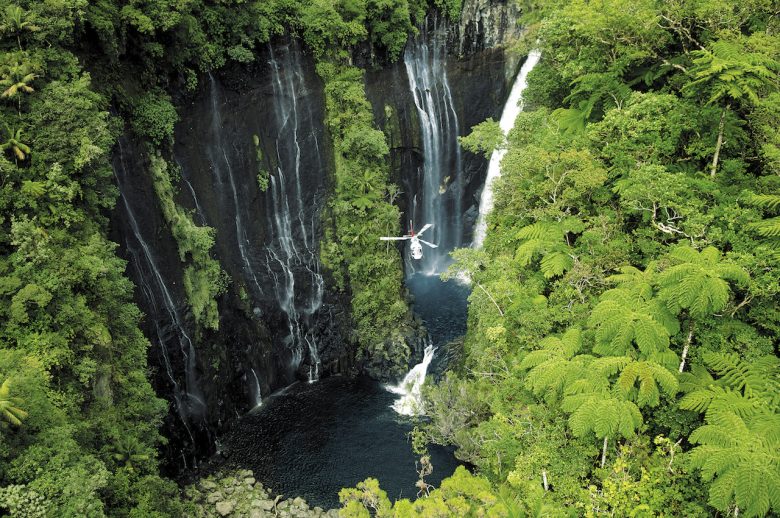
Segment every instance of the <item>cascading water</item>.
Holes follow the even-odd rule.
[[[420,207],[414,202],[411,215],[418,229],[428,223],[435,225],[426,238],[440,246],[436,249],[426,248],[418,267],[408,263],[409,267],[429,275],[440,273],[447,265],[450,251],[461,244],[463,228],[461,152],[457,139],[459,132],[459,125],[446,72],[446,31],[434,29],[428,43],[424,33],[408,43],[403,57],[410,88],[419,115],[423,157],[423,165],[420,171],[422,192],[413,199],[421,199]]]
[[[431,342],[424,349],[424,356],[422,361],[414,366],[398,385],[386,387],[391,392],[401,395],[399,399],[395,401],[392,407],[398,414],[409,416],[422,415],[424,411],[422,397],[422,387],[425,380],[428,368],[434,356],[436,349]]]
[[[199,221],[201,225],[207,225],[205,213],[200,203],[195,190],[192,184],[185,168],[184,169],[177,159],[176,164],[181,172],[181,177],[186,186],[189,193],[192,198],[195,207],[195,211],[198,216]]]
[[[177,411],[192,442],[194,442],[190,424],[192,418],[204,418],[207,409],[202,393],[199,388],[196,373],[196,354],[193,342],[186,330],[184,319],[162,274],[150,246],[146,242],[133,210],[126,195],[128,187],[128,173],[125,161],[124,138],[119,138],[118,166],[113,168],[126,218],[136,242],[136,247],[127,239],[127,249],[134,259],[131,263],[138,269],[140,286],[153,311],[153,322],[156,332],[157,344],[160,348],[162,358],[167,376],[171,383]],[[185,382],[183,387],[177,382],[168,346],[172,342],[177,343],[184,363],[183,367]]]
[[[311,328],[313,314],[322,306],[324,283],[318,258],[317,228],[318,210],[311,210],[311,221],[306,221],[306,211],[316,205],[317,187],[308,186],[306,194],[302,187],[302,150],[304,146],[316,154],[316,163],[321,163],[319,144],[313,131],[301,128],[302,113],[297,98],[305,88],[297,52],[291,52],[290,48],[284,49],[279,59],[269,45],[274,109],[278,131],[275,137],[276,164],[275,173],[270,175],[270,202],[266,204],[271,225],[271,241],[266,248],[266,266],[274,282],[276,299],[287,320],[288,331],[287,344],[292,353],[291,367],[295,370],[300,366],[307,351],[309,358],[308,378],[310,382],[316,381],[320,374],[320,362],[315,338]]]
[[[218,185],[221,187],[227,182],[233,207],[233,215],[235,223],[235,236],[245,278],[252,284],[257,291],[256,295],[260,296],[263,292],[251,256],[251,245],[246,233],[236,180],[223,140],[223,125],[220,113],[219,88],[212,74],[209,72],[211,111],[212,118],[211,125],[213,139],[212,145],[208,146],[209,159]]]
[[[484,186],[482,192],[479,207],[479,215],[474,232],[472,248],[481,248],[485,239],[487,228],[487,216],[492,211],[494,202],[493,197],[493,186],[495,181],[501,174],[500,163],[506,153],[506,149],[502,147],[494,151],[491,156]],[[514,126],[516,118],[523,109],[522,96],[527,84],[527,76],[539,61],[541,55],[540,51],[535,50],[530,52],[526,60],[518,73],[509,96],[503,110],[499,124],[503,134],[507,135]]]
[[[253,393],[254,397],[254,408],[259,408],[262,404],[262,399],[261,388],[259,380],[254,368],[252,368],[251,371],[254,381],[254,389]]]

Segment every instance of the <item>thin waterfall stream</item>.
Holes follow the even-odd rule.
[[[311,329],[312,317],[322,305],[324,286],[318,256],[317,227],[318,211],[312,211],[311,222],[305,220],[307,204],[313,202],[312,198],[306,199],[302,185],[302,145],[310,141],[318,162],[321,162],[318,141],[313,133],[306,135],[300,125],[302,117],[297,97],[304,88],[298,54],[286,50],[279,59],[269,45],[275,117],[279,129],[276,138],[276,172],[270,175],[271,203],[267,204],[272,233],[272,241],[266,248],[266,266],[274,281],[276,298],[286,317],[288,329],[288,346],[292,352],[292,368],[297,370],[307,353],[309,362],[308,382],[319,380],[320,361],[315,337]]]
[[[493,189],[495,180],[501,175],[501,162],[507,151],[503,147],[494,151],[491,155],[485,182],[482,192],[479,207],[479,216],[474,231],[473,248],[481,248],[487,233],[487,218],[493,208]],[[508,135],[509,131],[514,127],[517,117],[523,109],[522,96],[527,84],[528,75],[540,60],[541,54],[537,49],[530,52],[517,75],[502,113],[499,124],[504,135]]]
[[[164,322],[159,318],[151,319],[155,328],[157,341],[165,369],[166,375],[172,386],[176,410],[192,443],[195,442],[191,427],[193,419],[202,419],[207,411],[206,404],[198,384],[196,372],[196,353],[193,341],[186,329],[185,320],[178,307],[150,246],[145,239],[127,195],[128,191],[128,170],[126,162],[124,137],[118,140],[119,151],[113,170],[120,194],[121,204],[137,247],[127,240],[126,245],[129,252],[133,257],[132,263],[138,270],[142,292],[155,310],[155,316],[161,312],[166,317]],[[184,387],[177,382],[175,372],[180,369],[173,365],[168,347],[171,341],[177,342],[183,362]],[[143,264],[149,271],[141,271]]]
[[[260,296],[263,292],[253,262],[250,258],[251,245],[246,232],[234,171],[223,141],[223,124],[220,109],[220,95],[218,85],[213,75],[209,73],[211,112],[212,117],[211,124],[211,133],[215,136],[214,145],[207,148],[217,184],[222,187],[227,179],[235,224],[235,234],[236,242],[243,265],[244,273],[251,281]]]

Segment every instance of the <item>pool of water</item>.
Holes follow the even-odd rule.
[[[351,379],[336,377],[322,380],[312,384],[298,383],[266,399],[260,408],[240,420],[223,440],[223,455],[228,466],[253,470],[257,478],[278,493],[306,498],[310,505],[331,508],[338,506],[338,491],[344,487],[351,487],[369,477],[377,478],[391,499],[414,498],[417,491],[415,461],[408,435],[414,425],[414,419],[397,415],[391,407],[397,396],[375,381],[365,378]],[[467,288],[454,283],[443,283],[434,277],[414,276],[406,281],[415,296],[415,311],[424,320],[435,345],[445,344],[465,331]],[[435,472],[425,480],[435,486],[452,473],[459,463],[448,448],[431,446],[429,450]]]

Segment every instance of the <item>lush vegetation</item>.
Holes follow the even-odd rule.
[[[383,133],[373,127],[373,118],[363,87],[361,69],[340,64],[336,58],[322,59],[317,69],[325,84],[328,129],[332,138],[335,164],[335,187],[329,208],[331,223],[327,225],[321,255],[322,263],[331,270],[342,288],[348,284],[352,297],[352,314],[356,327],[356,337],[376,374],[388,375],[383,370],[390,368],[390,375],[401,375],[408,365],[409,349],[403,335],[403,323],[409,320],[408,309],[401,296],[402,270],[400,258],[395,248],[375,247],[379,237],[397,228],[401,216],[392,202],[398,191],[396,186],[388,184],[389,168],[385,160],[389,150]]]
[[[540,21],[529,36],[542,46],[542,63],[530,74],[526,109],[509,135],[485,250],[458,250],[450,276],[465,271],[480,288],[471,293],[465,364],[428,393],[430,439],[458,447],[458,456],[476,465],[483,480],[458,473],[421,503],[398,502],[393,508],[371,480],[341,496],[352,515],[404,516],[413,504],[418,515],[462,514],[477,499],[479,512],[501,516],[547,515],[672,516],[761,516],[780,512],[780,405],[778,225],[780,174],[778,147],[780,44],[777,6],[767,2],[576,0],[556,3],[534,13]],[[470,149],[488,151],[496,141],[495,124],[486,123],[463,142]],[[507,493],[511,504],[524,506],[518,513],[506,507]]]
[[[424,482],[431,466],[417,435],[421,499],[391,503],[374,479],[342,492],[346,516],[528,515],[701,516],[717,513],[753,516],[780,513],[780,383],[778,379],[780,220],[780,83],[780,39],[776,4],[768,1],[561,0],[527,5],[535,23],[525,41],[540,40],[544,57],[529,79],[528,108],[504,144],[493,123],[482,124],[463,146],[488,152],[497,144],[508,147],[485,250],[460,250],[450,276],[465,270],[473,281],[465,363],[428,392],[428,440],[453,445],[480,473],[460,469],[438,489]],[[176,175],[164,158],[172,143],[178,93],[195,88],[201,74],[230,62],[252,62],[257,49],[285,33],[303,40],[324,82],[335,175],[322,256],[336,283],[351,293],[357,340],[377,365],[404,364],[407,353],[399,323],[407,318],[399,287],[401,267],[395,251],[366,245],[398,225],[397,190],[388,181],[386,140],[373,126],[360,71],[350,64],[350,50],[367,43],[376,62],[397,59],[410,32],[431,6],[456,17],[459,0],[189,0],[0,0],[0,511],[22,516],[180,516],[178,487],[158,474],[159,427],[168,405],[156,397],[148,381],[147,348],[124,265],[107,236],[107,216],[117,197],[109,160],[116,137],[127,128],[150,146],[148,158],[157,196],[185,264],[185,286],[195,319],[204,327],[217,327],[216,297],[225,289],[225,278],[210,254],[214,235],[174,203]],[[258,170],[258,184],[267,186],[267,171]]]
[[[75,28],[85,6],[78,2],[1,3],[0,77],[3,87],[0,115],[4,127],[0,165],[0,439],[0,508],[26,516],[96,516],[110,510],[117,515],[149,516],[156,511],[175,511],[176,501],[165,503],[175,486],[157,475],[158,427],[168,405],[154,395],[147,378],[147,341],[139,331],[140,312],[131,302],[132,286],[124,276],[125,264],[115,256],[115,245],[106,239],[106,210],[112,206],[117,195],[108,158],[117,132],[107,111],[106,98],[96,93],[91,80],[72,51]]]
[[[159,427],[169,405],[156,397],[148,380],[147,350],[150,345],[137,327],[142,316],[132,302],[133,287],[124,276],[125,264],[116,257],[116,246],[107,239],[107,218],[118,197],[109,159],[118,134],[128,130],[148,146],[147,160],[160,206],[177,243],[185,273],[184,283],[194,318],[203,329],[218,327],[216,299],[225,288],[225,277],[211,254],[213,230],[195,225],[190,214],[175,204],[176,171],[166,162],[178,116],[175,101],[183,91],[194,90],[201,74],[233,62],[248,63],[272,38],[288,35],[300,38],[321,63],[320,71],[328,84],[329,124],[336,146],[338,194],[331,208],[334,229],[365,240],[398,221],[384,163],[386,148],[382,134],[373,129],[359,71],[346,65],[349,47],[368,42],[377,61],[397,59],[407,38],[429,7],[427,0],[260,1],[76,0],[0,0],[0,512],[23,516],[180,516],[181,510],[176,485],[158,476]],[[334,277],[351,283],[359,341],[370,344],[392,344],[390,328],[405,312],[399,289],[400,264],[396,254],[384,251],[363,259],[354,240],[334,260]],[[437,0],[431,4],[454,15],[460,5],[454,0]],[[379,292],[387,296],[392,311],[366,304]],[[267,185],[268,171],[258,170],[258,184]],[[355,120],[338,120],[338,110],[347,110]],[[372,311],[385,319],[371,322]],[[342,272],[341,260],[351,262]]]
[[[204,328],[219,329],[219,314],[216,298],[226,290],[229,278],[222,270],[218,262],[209,255],[214,243],[214,230],[210,227],[196,225],[190,214],[175,203],[173,182],[168,164],[163,158],[156,153],[150,151],[149,158],[154,188],[165,218],[178,245],[180,260],[187,263],[184,272],[184,285],[188,301],[197,324]]]

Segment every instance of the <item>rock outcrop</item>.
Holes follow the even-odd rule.
[[[205,478],[185,489],[185,494],[188,504],[186,518],[221,518],[225,517],[236,518],[311,518],[338,517],[338,510],[324,510],[319,507],[310,507],[302,497],[286,498],[282,495],[278,495],[255,479],[251,470],[240,470],[235,472]]]

